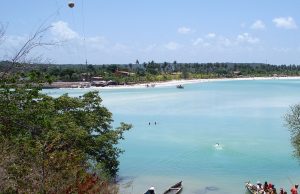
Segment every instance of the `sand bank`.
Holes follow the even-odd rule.
[[[104,89],[119,89],[138,88],[143,88],[147,87],[148,84],[149,88],[153,87],[151,86],[158,87],[166,87],[179,85],[183,85],[197,83],[213,82],[222,81],[231,81],[238,80],[236,81],[247,80],[288,80],[299,79],[300,81],[300,77],[244,77],[240,78],[223,78],[205,79],[201,79],[181,80],[175,80],[160,82],[153,82],[141,84],[127,85],[105,86],[107,87],[92,87],[90,88]]]

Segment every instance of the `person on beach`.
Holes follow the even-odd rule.
[[[298,194],[298,184],[297,184],[293,186],[291,190],[291,194]]]

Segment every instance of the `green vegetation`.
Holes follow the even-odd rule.
[[[123,151],[116,147],[120,139],[123,139],[123,132],[129,129],[131,126],[123,123],[115,130],[111,128],[112,115],[106,108],[101,105],[101,99],[96,91],[85,94],[79,98],[74,98],[70,97],[66,94],[58,98],[53,98],[40,92],[40,87],[29,84],[24,85],[12,84],[9,85],[2,82],[0,88],[0,159],[0,191],[17,191],[23,193],[57,193],[61,193],[67,190],[78,191],[78,181],[81,182],[92,172],[102,179],[110,180],[116,176],[118,169],[118,157]]]
[[[288,127],[291,134],[291,142],[294,148],[294,154],[300,161],[300,104],[296,104],[298,105],[291,106],[289,112],[286,114],[285,119],[287,127]]]
[[[44,30],[38,32],[26,42],[12,61],[2,63],[4,68],[0,74],[0,193],[97,193],[110,194],[117,193],[117,188],[111,183],[117,175],[119,162],[118,157],[123,151],[117,147],[119,141],[123,139],[123,133],[132,126],[121,122],[120,127],[114,129],[111,125],[112,121],[112,113],[101,104],[102,100],[97,92],[89,92],[78,98],[70,97],[66,94],[58,98],[54,98],[41,92],[42,83],[52,82],[50,75],[26,63],[20,63],[19,59],[24,59],[31,49],[39,45],[39,36]],[[1,28],[0,30],[0,41],[1,39]],[[72,74],[66,70],[67,74]]]
[[[94,65],[61,65],[39,64],[26,64],[26,69],[23,68],[22,71],[14,71],[24,77],[27,77],[29,73],[33,71],[36,73],[47,75],[52,81],[91,81],[93,77],[101,77],[102,79],[107,81],[112,80],[119,84],[142,83],[156,81],[163,81],[181,79],[196,79],[219,78],[250,77],[288,76],[300,76],[300,66],[296,65],[280,65],[241,63],[178,63],[175,61],[172,63],[156,63],[153,61],[141,64],[138,61],[134,64],[128,64]],[[0,72],[5,70],[10,63],[4,61],[0,63]],[[21,67],[25,65],[19,64]],[[120,74],[117,72],[124,72]]]

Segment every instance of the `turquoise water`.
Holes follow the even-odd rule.
[[[126,151],[120,159],[121,194],[142,194],[151,186],[155,187],[157,192],[161,193],[169,186],[180,180],[183,180],[183,194],[238,194],[245,193],[244,185],[245,181],[270,181],[279,189],[280,187],[289,188],[292,182],[300,182],[300,169],[299,162],[292,157],[292,149],[288,130],[284,126],[283,117],[290,105],[300,102],[300,80],[271,80],[257,81],[224,81],[193,84],[186,84],[183,90],[177,89],[173,86],[152,88],[111,89],[99,90],[104,103],[113,114],[115,125],[122,121],[133,124],[134,128],[125,135],[126,140],[119,145]],[[57,96],[67,92],[72,96],[78,96],[91,89],[63,89],[59,90],[46,90],[50,95]],[[214,146],[218,141],[219,147]]]

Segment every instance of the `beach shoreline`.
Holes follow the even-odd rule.
[[[215,82],[226,81],[238,81],[257,80],[295,80],[300,79],[300,76],[291,76],[289,77],[249,77],[229,78],[221,78],[201,79],[194,79],[184,80],[186,79],[179,80],[175,80],[156,82],[152,82],[144,83],[129,85],[120,85],[101,87],[91,87],[89,88],[98,89],[117,89],[142,88],[146,88],[148,84],[149,88],[154,87],[169,87],[173,86],[190,84],[199,83]]]
[[[102,87],[91,86],[90,82],[54,82],[50,85],[46,84],[43,89],[68,89],[66,88],[73,89],[83,89],[85,88],[102,90],[119,89],[136,89],[143,88],[164,87],[170,87],[179,85],[183,85],[198,83],[216,82],[227,81],[238,81],[259,80],[295,80],[300,79],[300,76],[288,76],[284,77],[248,77],[226,78],[220,78],[198,79],[185,79],[177,80],[161,81],[142,83],[133,84],[121,85],[110,85]]]

